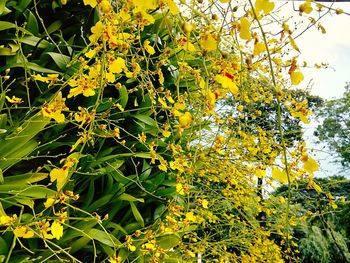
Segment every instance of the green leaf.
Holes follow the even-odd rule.
[[[34,201],[32,199],[26,198],[15,198],[15,200],[19,203],[23,205],[25,205],[32,209],[34,209]]]
[[[47,173],[38,173],[34,172],[36,173],[28,173],[12,176],[8,176],[4,178],[4,183],[8,184],[25,185],[29,185],[38,182],[47,178],[49,174]]]
[[[18,3],[17,7],[16,5],[15,8],[16,10],[20,12],[23,12],[28,6],[32,1],[33,0],[19,0]]]
[[[4,129],[6,127],[7,121],[7,114],[0,114],[0,129]],[[2,134],[1,131],[0,134]],[[5,132],[7,131],[6,129]]]
[[[4,47],[0,47],[0,56],[11,56],[15,54],[15,52],[13,52],[11,48]]]
[[[56,194],[56,192],[52,190],[45,187],[46,186],[36,185],[31,186],[8,184],[4,184],[0,185],[0,193],[6,194],[10,194],[18,196],[23,196],[37,198],[46,198],[55,194]]]
[[[65,72],[67,64],[70,62],[70,57],[59,53],[52,52],[48,52],[44,54],[46,54],[50,56],[58,67]]]
[[[31,140],[26,142],[22,145],[17,145],[13,144],[13,146],[14,150],[11,150],[10,153],[6,153],[7,155],[6,157],[0,158],[0,169],[5,169],[15,164],[20,161],[26,156],[33,152],[34,150],[38,145],[37,141]]]
[[[60,29],[62,25],[62,21],[58,20],[54,21],[48,28],[47,26],[47,34],[46,32],[44,33],[49,35],[56,31]]]
[[[18,27],[14,24],[10,22],[2,21],[0,21],[0,31],[6,30],[11,28],[15,28]]]
[[[27,30],[33,34],[34,35],[38,35],[39,33],[39,28],[38,23],[36,18],[30,10],[28,8],[27,13],[28,11],[27,24]]]
[[[128,92],[125,86],[124,85],[118,90],[119,92],[119,96],[120,102],[119,102],[122,106],[124,108],[126,107],[128,100]]]
[[[3,255],[8,253],[9,246],[7,242],[1,237],[0,238],[0,255]]]
[[[97,200],[93,203],[87,208],[87,211],[94,211],[99,208],[104,206],[104,205],[108,204],[114,195],[112,194],[107,194],[109,195],[105,195]]]
[[[25,145],[28,142],[40,132],[41,132],[50,121],[39,114],[37,114],[26,121],[22,126],[22,130],[18,133],[11,134],[4,139],[0,140],[0,157],[12,157],[13,159],[13,154],[16,154],[16,159],[20,156],[15,152],[21,149],[26,148]]]
[[[4,182],[3,172],[1,168],[0,169],[0,184],[3,184]]]
[[[141,214],[134,203],[132,202],[130,202],[130,207],[131,205],[132,212],[137,222],[143,227],[144,227],[144,220]]]
[[[26,36],[21,38],[21,42],[28,45],[35,47],[42,48],[40,49],[45,49],[49,47],[53,47],[53,45],[45,39],[34,36]]]
[[[121,194],[119,197],[118,195],[118,200],[122,200],[132,202],[137,202],[135,201],[142,202],[143,204],[144,200],[143,198],[137,198],[132,196],[132,195],[125,193]]]
[[[80,250],[88,244],[91,240],[92,239],[86,236],[84,236],[75,241],[71,243],[70,248],[70,254],[73,254]]]
[[[131,115],[135,118],[150,126],[155,127],[157,127],[157,121],[156,121],[150,117],[145,115],[139,114],[134,114],[136,115]]]
[[[0,96],[0,113],[2,111],[5,101],[6,94],[5,91],[1,93]],[[0,127],[2,127],[1,125]]]
[[[0,15],[2,15],[2,14],[5,10],[7,0],[0,0]]]
[[[86,232],[86,233],[94,239],[108,246],[115,248],[120,245],[121,245],[120,241],[111,235],[103,231],[98,229],[93,228]]]
[[[171,235],[166,235],[158,237],[157,238],[157,242],[162,249],[168,250],[175,247],[180,243],[181,239],[178,235],[174,234],[169,234]]]

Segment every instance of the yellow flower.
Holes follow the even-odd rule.
[[[58,185],[59,184],[63,182],[67,179],[68,175],[68,169],[60,168],[55,168],[50,171],[50,181],[53,182],[57,180]]]
[[[117,59],[113,60],[113,61],[109,66],[109,68],[108,66],[110,72],[112,73],[116,73],[118,74],[122,72],[122,70],[126,68],[125,61],[125,60],[119,57]]]
[[[237,94],[238,90],[238,88],[234,81],[228,77],[220,74],[221,75],[216,75],[214,79],[219,83],[221,84],[223,88],[227,89],[233,94]]]
[[[51,233],[53,237],[53,238],[60,239],[63,235],[63,226],[58,222],[56,221],[52,223],[51,228]]]
[[[116,107],[122,112],[126,111],[125,110],[121,104],[117,103],[116,105],[115,103],[115,107]]]
[[[5,215],[0,216],[0,225],[8,226],[14,223],[14,222],[17,218],[17,216],[15,213],[12,217]]]
[[[179,127],[183,129],[189,128],[191,124],[192,120],[192,116],[190,112],[186,112],[180,116],[179,117]]]
[[[176,186],[176,193],[178,193],[180,195],[185,195],[185,192],[182,184],[181,183],[177,183]]]
[[[33,237],[34,236],[34,232],[26,226],[17,226],[14,230],[13,232],[16,237],[29,238]]]
[[[290,75],[291,81],[293,85],[299,85],[301,81],[305,80],[304,79],[304,74],[303,76],[302,72],[296,72],[294,71],[290,73]]]
[[[255,5],[255,9],[258,14],[261,11],[263,11],[266,15],[270,13],[274,8],[275,4],[273,2],[269,2],[269,0],[256,0]]]
[[[38,227],[43,238],[46,239],[52,239],[53,237],[52,235],[48,233],[50,230],[50,226],[49,222],[48,222],[45,220],[38,222]]]
[[[197,217],[193,214],[192,210],[191,212],[187,212],[186,215],[186,220],[190,221],[191,222],[197,222]]]
[[[89,5],[93,8],[95,8],[97,4],[97,1],[95,0],[83,0],[84,4],[85,5]]]
[[[145,40],[143,47],[144,47],[144,48],[147,52],[148,53],[151,55],[155,54],[155,50],[152,46],[148,45],[150,44],[150,41],[149,40]]]
[[[179,13],[179,10],[177,6],[174,2],[173,0],[161,0],[160,3],[161,4],[166,4],[168,6],[169,10],[172,15],[175,15]]]
[[[207,51],[213,51],[213,50],[217,49],[218,43],[217,36],[215,36],[211,33],[208,30],[200,35],[200,44],[201,48]]]
[[[59,92],[54,99],[43,107],[42,111],[42,115],[51,119],[53,119],[57,122],[60,123],[65,121],[65,117],[62,111],[68,110],[68,109],[65,104],[65,100],[66,99],[62,98],[62,94],[63,93]]]
[[[11,98],[7,96],[6,95],[6,100],[11,103],[14,104],[15,104],[16,108],[19,104],[23,103],[23,100],[22,99],[15,96],[11,96],[13,97]]]
[[[156,0],[133,0],[131,1],[135,8],[139,10],[146,11],[149,9],[156,9],[158,7],[157,2]]]
[[[119,139],[121,139],[120,134],[120,130],[117,126],[113,131],[115,137]]]
[[[265,43],[260,42],[256,42],[254,45],[254,49],[253,53],[255,55],[253,56],[258,55],[266,50],[266,46]]]
[[[134,22],[141,27],[147,26],[153,24],[155,22],[155,18],[153,16],[142,10],[138,10],[136,8],[133,12],[136,18],[137,18]]]
[[[203,208],[208,208],[208,206],[209,202],[205,199],[204,198],[201,202]]]
[[[284,169],[283,171],[282,169],[282,171],[278,168],[274,167],[272,170],[272,178],[279,181],[279,182],[284,183],[288,183],[288,178],[287,174]]]
[[[245,40],[249,40],[251,39],[250,26],[251,25],[249,20],[245,17],[242,17],[240,20],[240,25],[239,30],[240,34],[240,38]]]
[[[312,158],[306,154],[305,153],[301,159],[301,160],[303,163],[303,167],[308,173],[313,174],[314,172],[319,170],[319,167],[316,161]]]
[[[160,165],[158,165],[158,168],[163,171],[166,172],[167,170],[167,166],[168,164],[166,160],[165,161],[162,157],[158,160],[160,160]]]
[[[41,75],[37,74],[32,77],[36,80],[43,82],[52,84],[58,80],[59,74],[49,74],[45,77]]]
[[[300,13],[304,13],[303,12],[307,14],[310,14],[311,13],[313,9],[311,5],[311,1],[309,0],[307,0],[307,1],[299,6],[299,9]]]
[[[95,43],[101,36],[104,30],[104,26],[102,22],[100,21],[99,21],[91,28],[91,32],[93,33],[90,37],[89,35],[89,39],[91,43]]]
[[[116,256],[108,258],[109,263],[121,263],[122,262],[122,258],[118,256],[119,257]]]
[[[142,143],[145,143],[146,142],[146,138],[147,138],[145,134],[144,133],[143,131],[141,134],[138,134],[139,141]]]
[[[48,208],[54,205],[56,200],[53,198],[47,198],[47,199],[44,203],[44,207],[47,208]]]
[[[103,0],[99,3],[99,7],[101,11],[101,12],[106,13],[108,13],[112,11],[113,9],[112,5],[110,4],[108,0]]]

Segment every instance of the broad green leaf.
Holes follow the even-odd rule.
[[[1,11],[0,12],[0,16],[3,16],[8,14],[12,12],[13,11],[9,9],[5,6],[3,10]],[[4,1],[6,0],[1,0]]]
[[[20,161],[34,151],[38,145],[37,141],[31,140],[22,145],[22,147],[15,146],[13,147],[17,150],[11,151],[11,154],[7,155],[9,156],[4,158],[1,160],[0,158],[0,169],[5,169],[15,164]]]
[[[6,127],[7,121],[7,114],[0,114],[0,129],[4,129]],[[0,133],[1,135],[1,131]],[[5,131],[6,133],[6,130]]]
[[[143,227],[144,227],[144,220],[141,214],[134,203],[132,202],[130,202],[130,207],[131,205],[132,212],[137,222]]]
[[[95,161],[96,162],[91,163],[90,167],[95,167],[104,163],[105,162],[113,160],[111,159],[117,159],[117,160],[114,160],[113,163],[113,168],[117,169],[121,167],[124,164],[125,160],[123,159],[119,159],[116,158],[120,158],[120,154],[115,154],[117,155],[110,155],[103,157],[100,158]]]
[[[47,27],[47,33],[45,31],[45,34],[50,34],[49,35],[52,33],[60,29],[62,25],[62,21],[58,20],[55,21]]]
[[[93,228],[89,230],[86,233],[94,239],[108,246],[117,248],[116,247],[120,245],[121,245],[120,241],[111,235],[103,231],[98,229]]]
[[[4,139],[0,140],[0,157],[13,157],[14,152],[17,158],[20,157],[16,153],[19,149],[25,148],[25,144],[28,142],[40,132],[44,129],[44,128],[50,121],[45,118],[39,114],[32,117],[28,120],[22,125],[22,130],[17,134],[15,133],[11,134]]]
[[[0,96],[0,113],[2,111],[5,101],[6,94],[5,91],[1,93]],[[1,125],[0,127],[2,127]]]
[[[168,250],[175,247],[180,243],[181,239],[178,235],[174,234],[169,234],[171,235],[166,235],[158,237],[157,238],[157,242],[162,249]]]
[[[44,54],[46,54],[50,56],[58,67],[62,70],[64,71],[66,70],[66,66],[70,61],[70,57],[59,53],[52,52],[48,52]]]
[[[10,194],[18,196],[23,196],[37,198],[46,198],[55,194],[56,194],[56,192],[44,186],[38,185],[29,186],[19,185],[7,184],[3,184],[1,185],[0,186],[0,193],[6,194]]]
[[[6,30],[11,28],[15,28],[18,27],[14,24],[10,22],[2,21],[0,21],[0,31]]]
[[[72,239],[77,237],[84,236],[87,231],[92,228],[97,224],[97,219],[94,219],[90,218],[90,219],[82,221],[81,221],[71,226],[75,228],[67,228],[64,235],[60,241],[64,243],[65,242],[71,242]]]
[[[80,238],[71,243],[70,248],[70,254],[73,254],[77,252],[87,245],[91,240],[92,239],[86,236],[84,236]]]
[[[0,169],[0,184],[3,184],[4,182],[3,172],[1,168]]]
[[[36,18],[30,10],[28,8],[27,13],[28,11],[27,20],[27,30],[31,32],[34,35],[38,35],[39,33],[39,28],[38,23]]]
[[[18,3],[18,5],[14,7],[17,11],[22,12],[25,10],[32,1],[33,0],[19,0]]]
[[[47,173],[39,173],[33,172],[35,173],[27,173],[19,175],[12,176],[8,176],[4,178],[4,183],[9,184],[23,185],[28,184],[26,185],[32,184],[38,182],[47,178],[49,174]]]
[[[135,118],[150,126],[155,127],[157,127],[157,121],[156,121],[150,117],[146,115],[138,114],[134,114],[136,115],[131,115]]]
[[[105,227],[110,228],[112,228],[116,230],[120,231],[124,234],[126,235],[127,233],[125,229],[121,226],[118,224],[113,222],[109,222],[107,226]]]
[[[25,63],[17,63],[13,64],[6,68],[13,68],[18,67],[27,68],[35,71],[38,72],[52,74],[60,73],[54,70],[48,69],[32,62],[27,62]]]
[[[21,42],[28,45],[35,47],[37,47],[43,49],[53,46],[51,43],[44,39],[34,36],[26,36],[21,38]]]
[[[0,202],[0,216],[6,216],[6,214],[2,205],[1,200]]]
[[[91,212],[96,210],[101,207],[102,207],[110,202],[110,201],[113,197],[115,195],[111,194],[107,194],[109,195],[105,195],[97,200],[89,206],[86,210]]]
[[[0,0],[0,16],[5,10],[7,0]]]
[[[32,199],[26,198],[15,198],[15,200],[19,203],[23,205],[25,205],[32,209],[34,209],[34,201]]]
[[[143,198],[137,198],[132,196],[132,195],[125,193],[121,194],[119,197],[118,195],[118,200],[122,200],[132,202],[142,202],[143,204],[144,200]]]
[[[128,92],[125,86],[124,85],[118,90],[119,92],[119,96],[120,102],[119,102],[122,106],[124,108],[126,107],[128,100]]]
[[[13,52],[11,48],[4,47],[0,47],[0,56],[11,56],[15,54],[15,52]]]
[[[1,236],[0,238],[0,255],[3,255],[8,253],[9,245]]]

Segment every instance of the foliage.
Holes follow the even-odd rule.
[[[350,109],[349,101],[350,97],[350,89],[349,84],[345,87],[345,91],[342,97],[338,99],[333,99],[325,102],[322,107],[317,113],[318,117],[322,123],[318,125],[317,130],[315,134],[321,142],[325,142],[333,152],[334,150],[340,158],[341,164],[345,166],[349,166],[350,162],[350,138],[348,132],[350,125],[349,119]]]
[[[300,258],[305,262],[347,262],[350,260],[349,245],[349,224],[347,219],[349,210],[349,196],[350,198],[349,185],[350,181],[339,175],[334,177],[317,179],[317,182],[323,191],[322,194],[310,188],[307,183],[300,181],[297,188],[293,189],[291,193],[291,202],[295,207],[296,212],[301,215],[308,216],[306,221],[301,225],[294,226],[294,235],[298,244],[298,249],[300,252]],[[277,196],[287,197],[289,191],[285,185],[277,189],[274,194]]]
[[[290,198],[264,198],[263,187],[277,183],[288,185],[288,191],[302,179],[308,180],[308,187],[323,192],[312,176],[319,166],[309,155],[299,131],[289,139],[288,130],[300,127],[299,120],[307,124],[310,113],[309,102],[297,92],[289,91],[304,79],[297,58],[299,50],[286,20],[277,25],[279,40],[265,33],[263,25],[271,21],[275,4],[269,1],[241,2],[237,5],[227,0],[214,1],[130,0],[121,1],[95,0],[73,1],[42,0],[10,1],[0,3],[0,30],[2,34],[0,52],[1,67],[0,124],[0,253],[2,262],[194,262],[198,260],[228,262],[278,262],[298,260],[292,235],[293,226],[306,219],[291,210]],[[299,13],[307,17],[313,10],[311,2],[299,6]],[[221,107],[228,101],[235,106],[227,115],[222,115]],[[338,12],[318,6],[321,12]],[[272,117],[265,118],[267,111]]]

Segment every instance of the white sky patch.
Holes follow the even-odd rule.
[[[342,96],[346,82],[350,81],[350,36],[349,32],[350,22],[350,16],[344,14],[340,15],[332,14],[326,14],[320,21],[326,30],[326,34],[322,34],[315,26],[311,28],[295,40],[301,52],[299,57],[299,61],[306,61],[310,67],[316,63],[328,63],[330,68],[324,69],[306,68],[302,69],[305,79],[300,86],[302,88],[310,88],[312,94],[320,96],[326,99],[334,98],[338,98]],[[291,17],[289,24],[293,25],[292,21],[300,21],[301,17],[298,12],[293,10],[293,3],[289,2],[281,7],[281,14],[287,18]],[[350,3],[343,3],[321,3],[335,9],[339,8],[350,14]],[[307,26],[308,22],[306,16],[302,23],[297,26],[297,32],[303,29]],[[317,12],[314,11],[310,14],[317,19]],[[294,5],[296,10],[301,2],[295,2]]]

